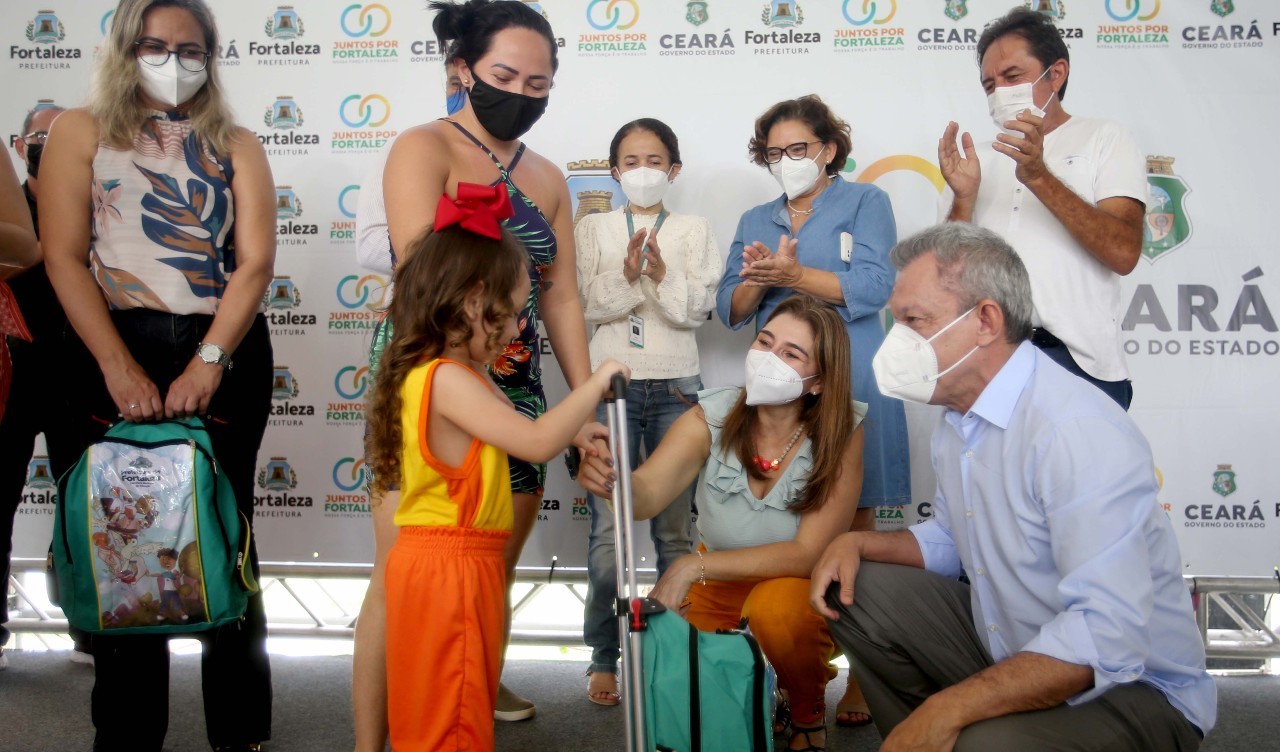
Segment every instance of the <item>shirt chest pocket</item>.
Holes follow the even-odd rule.
[[[1095,203],[1093,181],[1093,161],[1088,155],[1073,155],[1069,154],[1048,161],[1048,167],[1055,176],[1088,203]]]

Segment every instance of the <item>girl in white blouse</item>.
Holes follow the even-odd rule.
[[[641,446],[650,454],[673,422],[695,402],[702,386],[695,330],[709,318],[723,264],[710,224],[705,218],[670,212],[662,203],[666,191],[682,170],[677,139],[666,123],[645,117],[622,126],[610,144],[610,166],[628,201],[621,209],[582,217],[575,229],[579,289],[590,334],[590,357],[594,368],[610,357],[626,363],[633,372],[627,398],[632,467],[638,464]],[[616,593],[613,522],[610,510],[589,494],[592,517],[588,564],[589,582],[583,637],[593,651],[587,697],[596,704],[618,705],[616,676],[619,653],[617,624],[611,609]],[[691,488],[650,522],[660,575],[677,557],[692,552]],[[603,406],[596,418],[603,420]]]

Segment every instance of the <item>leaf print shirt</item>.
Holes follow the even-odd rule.
[[[111,309],[143,308],[181,314],[215,314],[230,274],[234,271],[234,205],[230,185],[233,174],[229,160],[215,156],[195,135],[190,121],[156,113],[142,126],[130,150],[122,150],[100,143],[93,164],[90,268]]]

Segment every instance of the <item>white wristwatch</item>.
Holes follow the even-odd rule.
[[[226,370],[230,370],[233,364],[229,354],[221,347],[215,344],[207,343],[198,343],[196,355],[206,364],[216,364],[221,366]]]

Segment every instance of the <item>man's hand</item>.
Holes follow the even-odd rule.
[[[943,135],[938,144],[938,160],[940,170],[945,180],[955,195],[955,201],[965,207],[971,208],[977,197],[981,180],[981,169],[971,134],[966,131],[960,138],[960,145],[963,149],[963,155],[957,145],[958,124],[953,121],[948,123]]]
[[[881,752],[952,752],[963,727],[957,727],[946,712],[939,709],[946,707],[934,698],[930,698],[893,729],[880,748]]]
[[[1017,115],[1017,119],[1005,122],[1004,127],[1022,135],[999,134],[993,146],[995,150],[1012,158],[1016,163],[1015,176],[1022,184],[1027,185],[1048,175],[1049,171],[1043,160],[1043,119],[1033,114],[1027,109]]]
[[[846,606],[852,605],[854,600],[854,582],[860,566],[861,556],[859,545],[859,532],[850,532],[836,537],[827,547],[810,575],[811,583],[810,603],[812,608],[827,619],[838,620],[839,614],[827,605],[825,595],[831,583],[840,582],[839,601]]]

